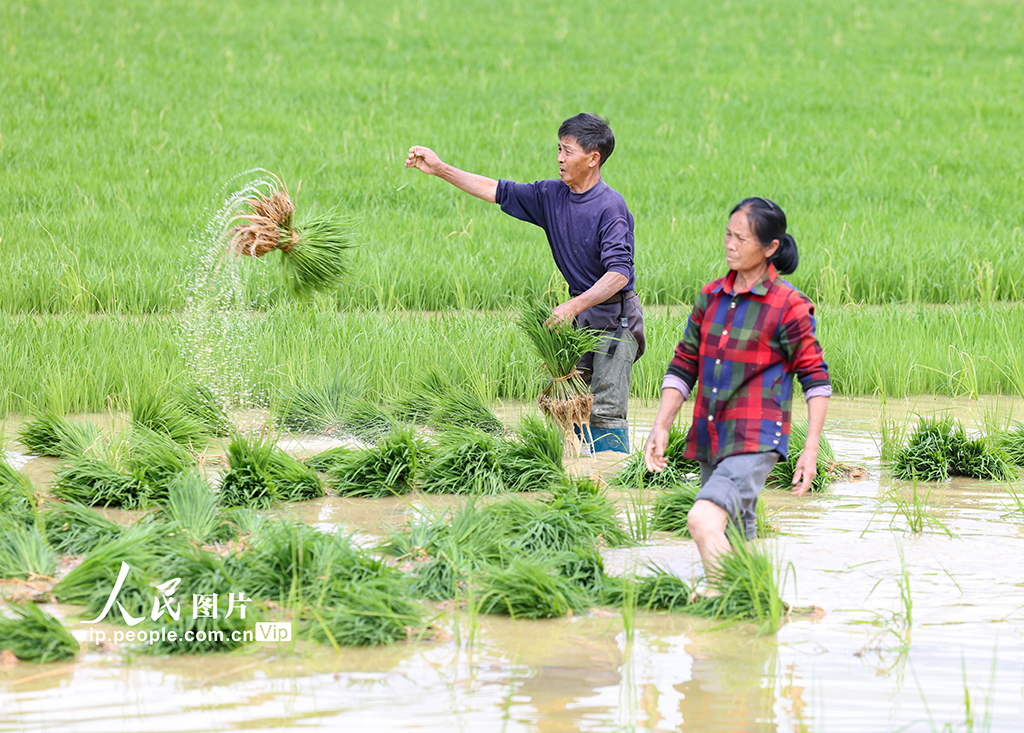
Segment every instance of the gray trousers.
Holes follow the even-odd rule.
[[[711,501],[729,513],[731,523],[748,539],[756,538],[756,508],[760,491],[764,488],[765,480],[780,457],[777,452],[763,452],[732,455],[724,458],[714,465],[701,462],[701,489],[695,499]]]
[[[606,336],[600,350],[586,354],[578,362],[577,367],[588,383],[594,396],[594,403],[591,414],[591,426],[605,428],[628,428],[628,401],[630,390],[632,364],[642,356],[646,346],[642,308],[638,299],[635,295],[621,303],[601,304],[592,307],[577,315],[576,327],[587,327],[606,332]],[[627,321],[627,328],[615,335],[623,315]],[[608,353],[614,343],[614,354]]]

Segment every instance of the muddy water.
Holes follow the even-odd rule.
[[[73,664],[0,668],[0,730],[137,731],[276,730],[577,731],[644,730],[745,731],[875,731],[965,729],[1003,731],[1024,730],[1024,516],[1006,517],[1009,502],[1004,486],[968,481],[935,485],[929,500],[932,514],[945,526],[914,535],[884,498],[891,485],[878,466],[878,422],[882,408],[876,400],[833,400],[826,432],[840,461],[867,467],[868,479],[836,484],[827,494],[798,499],[773,491],[763,497],[783,534],[761,542],[792,568],[783,597],[796,606],[820,606],[824,615],[796,615],[774,635],[760,636],[747,625],[721,629],[683,615],[637,614],[633,639],[628,640],[621,616],[601,611],[547,622],[446,614],[436,621],[445,634],[388,648],[335,651],[315,646],[254,644],[241,654],[178,659],[159,659],[91,650]],[[280,510],[324,527],[339,524],[366,537],[381,536],[388,524],[400,523],[420,506],[408,500],[326,499]],[[653,560],[690,580],[701,573],[693,542],[660,534],[636,549],[606,551],[606,566],[612,574]],[[893,417],[951,411],[969,426],[1009,418],[1024,419],[1024,403],[1007,401],[955,402],[927,398],[883,407]],[[615,456],[601,454],[574,467],[583,472],[615,470]],[[640,443],[654,410],[636,406],[634,434]],[[900,598],[900,578],[909,586],[912,605],[909,625]],[[429,499],[429,507],[456,501]]]

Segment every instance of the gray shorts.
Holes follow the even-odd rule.
[[[701,462],[701,489],[696,498],[710,501],[725,510],[729,515],[733,525],[749,539],[756,538],[756,509],[759,493],[763,489],[766,478],[779,459],[779,453],[772,452],[741,454],[726,457],[714,465]]]

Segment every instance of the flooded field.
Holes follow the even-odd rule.
[[[884,408],[876,400],[832,400],[826,432],[840,462],[866,468],[866,478],[836,483],[827,493],[797,499],[776,490],[762,495],[781,535],[760,542],[791,568],[783,599],[801,609],[773,635],[760,636],[752,625],[717,628],[709,621],[680,614],[638,613],[633,621],[601,608],[563,619],[534,621],[470,614],[437,605],[433,636],[388,647],[335,650],[310,643],[252,644],[239,653],[181,658],[154,658],[92,646],[72,664],[0,666],[0,731],[214,731],[218,730],[631,731],[1018,731],[1024,728],[1024,521],[1001,484],[959,480],[931,485],[925,531],[913,534],[887,494],[893,488],[879,461],[879,419]],[[458,504],[457,496],[369,500],[329,497],[273,510],[324,528],[341,525],[369,543],[412,514],[417,505]],[[695,546],[689,540],[659,534],[639,547],[604,551],[606,569],[613,575],[655,562],[690,582],[701,573]],[[884,405],[885,415],[908,421],[915,414],[955,414],[970,428],[995,420],[1024,419],[1024,402],[999,399],[949,401],[929,398]],[[618,468],[613,454],[604,454],[571,467],[577,472],[610,474]],[[654,410],[636,405],[634,441],[641,445]],[[53,465],[36,458],[24,465],[37,481],[45,482]],[[48,606],[84,638],[85,627],[67,618],[75,607]],[[323,445],[299,438],[292,451],[313,453]],[[512,423],[520,408],[512,407],[501,416]]]

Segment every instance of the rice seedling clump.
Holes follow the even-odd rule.
[[[700,490],[700,486],[692,483],[683,483],[672,486],[666,487],[664,491],[658,493],[652,510],[651,529],[657,531],[667,531],[685,537],[689,536],[687,521],[688,513],[696,501],[696,497]]]
[[[792,481],[797,462],[806,442],[807,423],[792,423],[786,460],[780,460],[773,468],[766,480],[766,486],[774,488],[788,489],[792,487]],[[813,492],[825,491],[838,477],[837,465],[834,452],[826,437],[822,435],[819,442],[819,450],[816,467],[816,474],[809,489]]]
[[[45,413],[24,425],[18,436],[21,443],[34,455],[49,456],[65,459],[71,459],[82,455],[100,440],[100,432],[97,426],[90,422],[74,422],[54,413]]]
[[[0,650],[10,650],[19,660],[38,663],[44,663],[72,658],[78,654],[80,647],[78,642],[59,620],[41,610],[33,603],[26,602],[9,605],[14,614],[13,618],[0,615]]]
[[[424,626],[422,608],[405,598],[400,587],[394,582],[376,580],[349,584],[342,594],[333,600],[330,606],[317,610],[310,625],[310,634],[313,639],[323,644],[340,647],[352,647],[386,645],[407,639],[414,631]]]
[[[582,590],[552,568],[549,564],[533,558],[517,557],[504,567],[489,567],[475,579],[481,584],[476,593],[480,599],[478,610],[483,613],[506,614],[515,618],[557,618],[587,606],[587,598]]]
[[[45,534],[41,527],[34,524],[29,526],[0,517],[0,578],[10,578],[27,579],[31,576],[52,576],[57,566],[56,554],[47,542]]]
[[[0,521],[7,519],[13,523],[17,523],[29,525],[35,522],[36,514],[35,496],[31,480],[24,474],[16,470],[0,458]]]
[[[154,392],[132,400],[131,415],[133,424],[165,435],[179,445],[201,447],[206,445],[214,433],[207,426],[177,401],[168,395]]]
[[[693,602],[693,590],[678,577],[663,569],[655,568],[653,574],[644,576],[636,580],[637,585],[636,596],[638,607],[647,610],[656,610],[679,611],[686,609]]]
[[[346,272],[348,251],[355,246],[354,228],[351,222],[332,213],[309,217],[300,223],[292,222],[295,208],[284,184],[274,176],[264,184],[262,191],[242,200],[243,209],[237,211],[234,221],[238,222],[226,232],[228,246],[239,255],[261,257],[274,250],[280,250],[288,284],[295,295],[306,296],[316,291],[329,291],[337,288]]]
[[[234,534],[234,529],[220,508],[217,495],[213,493],[208,482],[198,471],[188,471],[178,475],[169,483],[167,499],[160,514],[170,527],[177,529],[191,542],[202,544],[220,541],[228,538]]]
[[[427,493],[490,495],[500,493],[503,489],[502,447],[499,439],[478,429],[466,428],[450,431],[440,436],[431,461],[427,465],[420,481],[420,489]]]
[[[230,444],[227,451],[229,470],[224,476],[220,489],[220,500],[225,506],[236,507],[266,508],[278,501],[296,501],[324,496],[323,484],[314,470],[289,455],[275,444],[271,438],[265,438],[237,436]]]
[[[575,432],[584,435],[584,427],[588,427],[593,403],[593,395],[576,366],[582,356],[599,348],[602,342],[601,334],[590,329],[576,329],[572,323],[561,321],[550,324],[551,310],[539,302],[521,306],[518,324],[542,361],[550,381],[542,389],[539,400],[542,410],[562,432],[572,455],[578,455],[582,448]]]
[[[394,413],[399,418],[440,429],[455,427],[474,427],[489,433],[498,434],[505,428],[497,417],[476,394],[453,384],[446,376],[435,370],[430,370],[411,391],[401,393],[395,401]]]
[[[1005,453],[984,438],[969,439],[961,424],[952,417],[922,419],[906,445],[896,451],[891,471],[894,478],[908,480],[941,481],[953,475],[992,480],[1005,480],[1015,475],[1016,471]]]
[[[510,491],[542,491],[566,480],[563,458],[564,446],[562,438],[557,429],[534,416],[528,415],[523,419],[513,435],[504,441],[502,461],[504,487]]]
[[[412,488],[420,461],[426,452],[426,446],[410,427],[395,429],[375,446],[362,451],[348,452],[331,467],[328,473],[328,483],[339,495],[375,498],[406,493]]]
[[[82,555],[101,545],[114,541],[125,531],[125,527],[103,517],[89,506],[75,502],[62,502],[54,505],[42,515],[48,543],[58,552],[69,555]]]
[[[648,471],[645,463],[643,451],[638,451],[629,457],[619,472],[611,481],[616,486],[632,488],[665,487],[681,484],[700,470],[698,462],[684,457],[687,430],[673,425],[670,429],[664,455],[668,463],[661,473]]]
[[[1010,429],[1002,432],[995,437],[996,446],[1003,451],[1010,462],[1019,467],[1024,467],[1024,423],[1014,422]]]

